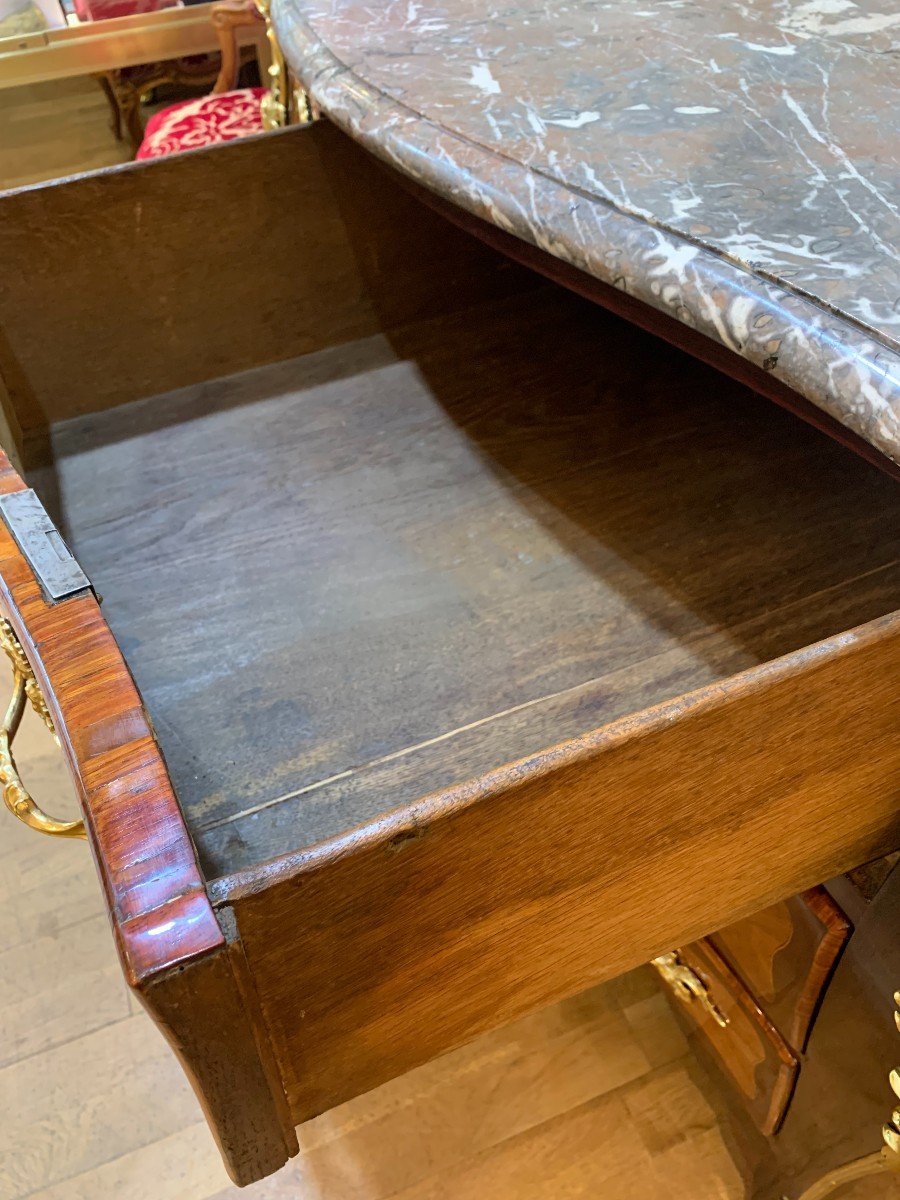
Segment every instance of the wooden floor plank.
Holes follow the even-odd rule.
[[[100,884],[90,862],[86,871],[81,856],[71,853],[71,847],[35,836],[34,831],[10,819],[0,835],[0,953],[44,937],[60,935],[64,930],[103,913],[104,905]],[[23,775],[34,796],[44,801],[48,810],[61,814],[77,811],[55,801],[61,792],[44,785],[51,782],[68,784],[68,778],[59,778],[63,768],[57,752],[56,760],[45,760],[40,771],[35,771],[30,761]],[[5,688],[5,678],[0,677],[0,689]]]
[[[0,1067],[50,1049],[130,1016],[129,998],[105,913],[63,929],[56,935],[49,933],[0,954]],[[27,997],[27,1020],[23,1020],[23,997]]]
[[[20,1198],[101,1165],[121,1155],[165,1137],[200,1119],[199,1106],[173,1054],[147,1016],[132,1017],[0,1070],[0,1109],[5,1115],[0,1127],[0,1196]]]
[[[299,1177],[288,1169],[280,1195],[288,1196],[299,1181],[326,1196],[340,1196],[346,1200],[383,1200],[435,1172],[454,1171],[471,1156],[647,1072],[649,1064],[620,1013],[600,1002],[598,1016],[591,1015],[592,1005],[542,1015],[551,1019],[522,1021],[495,1039],[486,1039],[442,1060],[425,1077],[423,1091],[417,1091],[417,1072],[391,1089],[396,1107],[367,1119],[366,1103],[344,1105],[299,1130],[304,1158]],[[378,1109],[388,1099],[375,1093]]]
[[[116,141],[110,126],[110,109],[97,81],[87,75],[79,78],[59,80],[0,90],[0,188],[20,187],[73,173],[128,162],[132,156],[130,143]]]
[[[228,1186],[228,1177],[203,1120],[188,1125],[167,1137],[152,1142],[91,1170],[30,1195],[29,1200],[158,1200],[204,1200]]]
[[[481,1200],[486,1196],[525,1200],[554,1200],[559,1196],[592,1194],[617,1177],[646,1177],[652,1166],[619,1095],[599,1098],[473,1157],[459,1171],[438,1173],[397,1195],[400,1200]]]

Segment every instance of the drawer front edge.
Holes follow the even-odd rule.
[[[235,1183],[249,1183],[280,1167],[298,1147],[281,1089],[266,1070],[259,1029],[234,971],[233,956],[210,902],[191,839],[138,690],[92,592],[82,592],[54,603],[50,601],[6,524],[0,520],[0,614],[9,622],[41,691],[79,795],[86,834],[103,885],[107,906],[126,980],[177,1053],[197,1093]],[[26,491],[25,484],[0,450],[0,495]],[[71,853],[82,853],[81,843],[70,842]]]

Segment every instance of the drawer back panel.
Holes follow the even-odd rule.
[[[445,222],[406,193],[377,163],[325,121],[198,151],[98,171],[0,195],[0,260],[4,264],[0,304],[0,395],[25,467],[47,459],[46,430],[54,422],[353,340],[468,306],[474,293],[492,297],[535,286],[535,276]]]

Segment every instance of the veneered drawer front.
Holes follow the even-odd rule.
[[[244,1185],[281,1166],[298,1146],[246,987],[241,960],[227,942],[209,899],[192,842],[139,692],[95,597],[74,562],[60,548],[58,530],[0,449],[0,679],[0,687],[13,686],[13,696],[0,733],[0,770],[5,800],[15,815],[36,831],[71,838],[86,836],[98,867],[125,978],[178,1055],[202,1104],[233,1180]],[[25,706],[29,702],[56,734],[71,771],[81,803],[83,822],[48,815],[18,777],[11,747]]]
[[[709,940],[746,986],[769,1018],[795,1050],[803,1052],[817,1006],[839,956],[852,930],[849,920],[824,888],[816,887],[765,909],[712,935]]]
[[[708,941],[697,941],[677,950],[678,963],[689,970],[699,983],[698,994],[690,999],[687,989],[677,986],[668,988],[676,1006],[690,1027],[689,1037],[695,1050],[712,1058],[731,1084],[761,1132],[767,1135],[774,1133],[781,1123],[791,1096],[799,1067],[799,1060],[740,981]]]

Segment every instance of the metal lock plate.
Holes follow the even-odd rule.
[[[90,581],[66,545],[35,492],[31,488],[0,496],[0,514],[39,582],[46,599],[57,602],[92,589]]]

